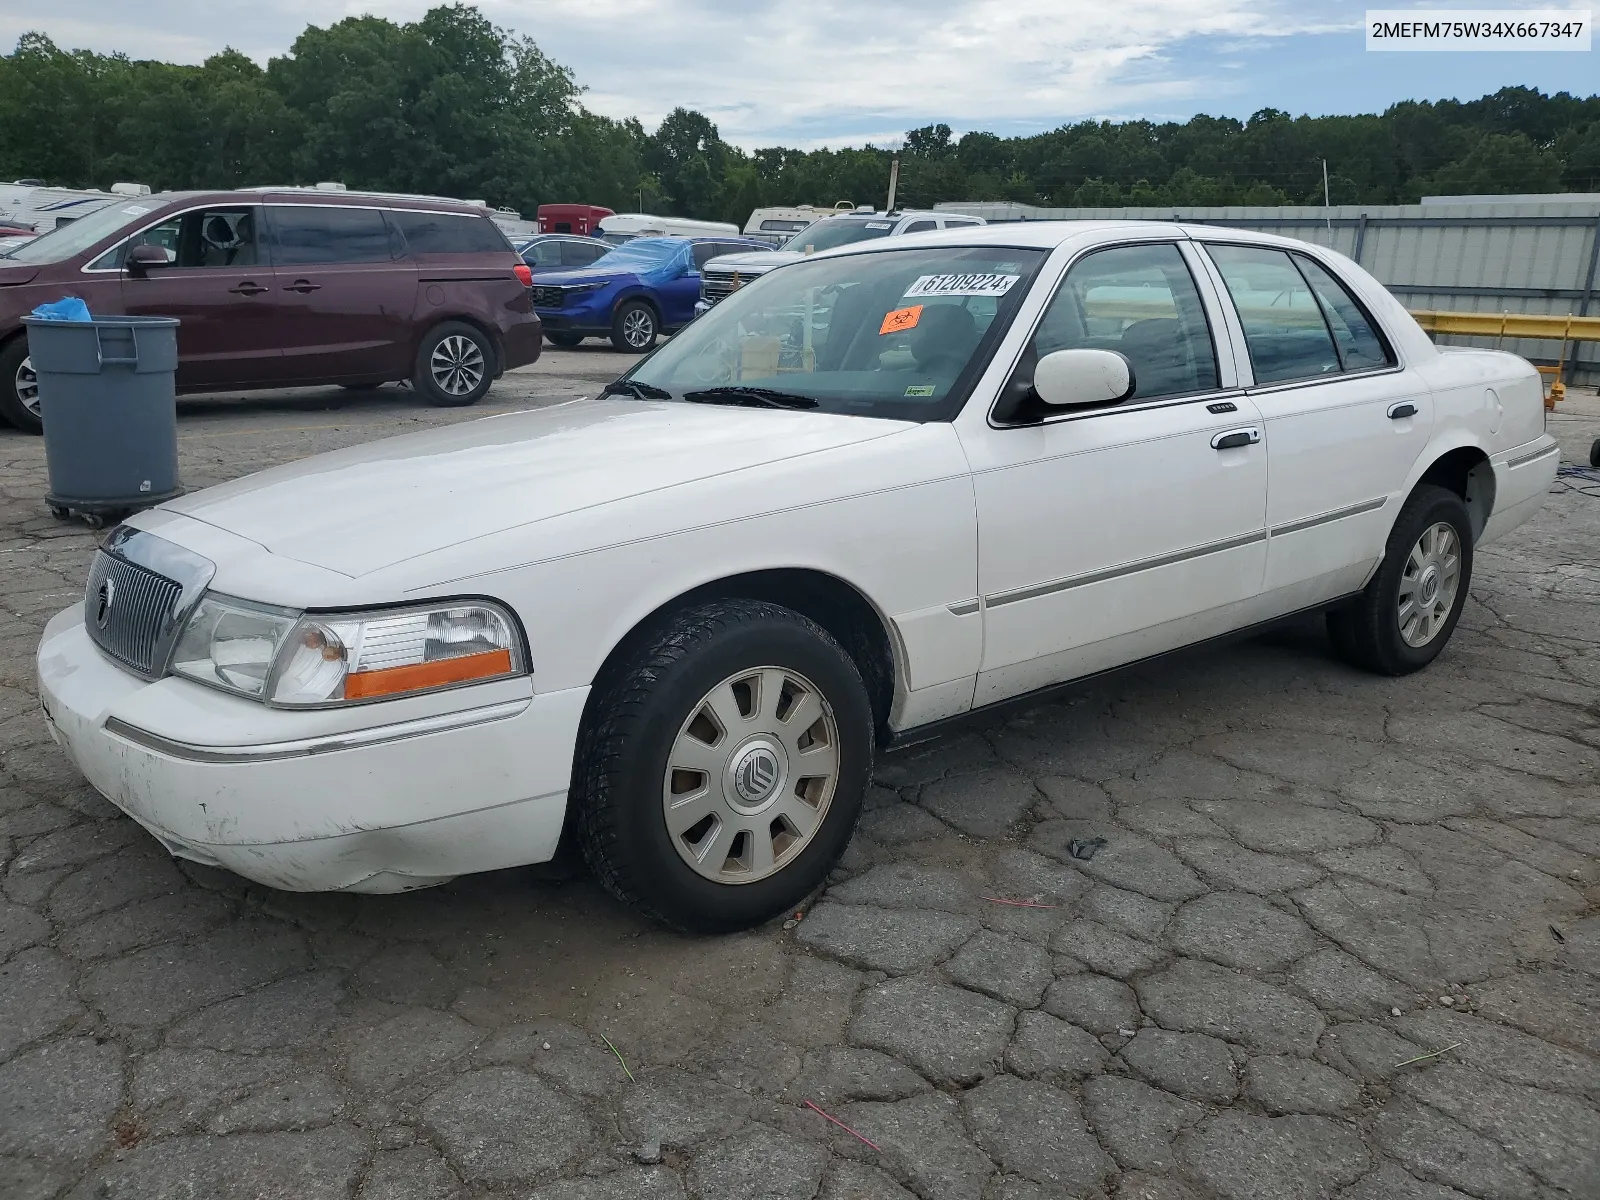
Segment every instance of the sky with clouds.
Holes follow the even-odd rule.
[[[886,144],[909,128],[943,120],[955,129],[1027,134],[1085,118],[1185,119],[1197,112],[1243,117],[1265,106],[1312,114],[1377,111],[1400,99],[1472,98],[1512,83],[1587,94],[1600,90],[1600,38],[1589,53],[1366,53],[1361,8],[1341,0],[1313,3],[1284,0],[479,0],[479,6],[496,24],[533,37],[550,57],[576,71],[590,109],[612,116],[638,116],[650,127],[676,105],[696,108],[714,119],[726,139],[744,146]],[[0,14],[0,44],[9,49],[24,30],[41,30],[63,46],[193,63],[229,45],[262,62],[285,51],[302,28],[364,13],[409,21],[431,6],[427,0],[150,0],[133,6],[120,0],[10,2]]]

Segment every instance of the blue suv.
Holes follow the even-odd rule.
[[[640,237],[621,244],[586,268],[539,272],[531,291],[532,303],[542,323],[546,339],[558,346],[574,347],[587,336],[608,336],[617,350],[637,353],[650,349],[661,332],[673,332],[693,319],[700,294],[700,268],[710,259],[729,254],[773,249],[753,240],[700,237]]]

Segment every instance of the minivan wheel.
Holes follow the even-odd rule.
[[[462,406],[474,404],[488,391],[495,375],[495,355],[491,341],[481,330],[463,322],[446,322],[429,331],[419,347],[413,377],[414,386],[430,403],[439,406]]]
[[[29,360],[26,337],[18,337],[0,349],[0,416],[22,431],[34,434],[42,434],[42,421],[39,405],[38,382]]]
[[[611,893],[673,927],[706,934],[748,928],[794,908],[819,886],[842,854],[858,823],[872,765],[874,722],[865,686],[855,663],[824,629],[792,610],[766,602],[732,598],[687,609],[670,618],[599,682],[577,751],[573,796],[578,837],[592,869]]]
[[[658,324],[655,312],[650,305],[642,301],[630,301],[619,306],[614,315],[611,339],[616,350],[627,352],[644,352],[653,346],[658,335]]]
[[[1354,601],[1327,614],[1328,629],[1337,654],[1353,664],[1383,675],[1404,675],[1423,668],[1440,654],[1455,628],[1469,590],[1472,561],[1472,530],[1469,514],[1459,495],[1441,487],[1425,484],[1418,487],[1402,507],[1388,540],[1384,559],[1364,591]]]

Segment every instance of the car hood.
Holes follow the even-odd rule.
[[[912,429],[903,422],[832,414],[601,398],[478,420],[330,452],[207,489],[160,506],[250,540],[275,554],[355,577],[449,546],[624,499]]]
[[[635,278],[635,272],[610,269],[577,268],[579,269],[554,269],[537,272],[541,285],[558,286],[592,282],[608,282]]]
[[[31,264],[11,263],[0,257],[0,287],[21,285],[30,282],[41,270],[40,266]]]
[[[709,260],[706,265],[707,270],[713,268],[722,271],[741,271],[750,270],[757,273],[763,273],[778,266],[799,260],[805,256],[799,252],[777,250],[779,251],[754,251],[746,253],[725,255]]]

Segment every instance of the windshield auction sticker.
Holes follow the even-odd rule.
[[[903,332],[913,328],[919,323],[924,305],[915,305],[890,311],[884,317],[880,327],[880,336]]]
[[[996,297],[1005,295],[1021,276],[1014,274],[982,273],[929,275],[917,278],[906,291],[903,298],[932,297]]]

